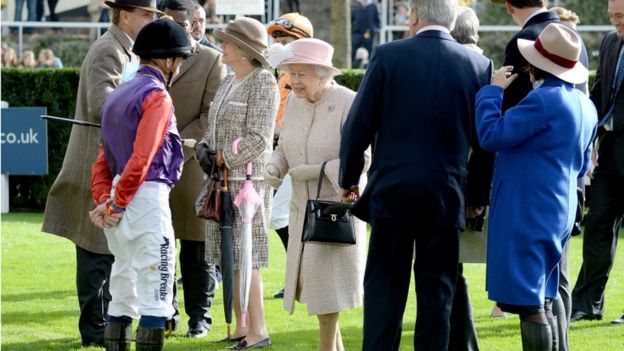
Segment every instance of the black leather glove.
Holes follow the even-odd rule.
[[[195,145],[195,154],[199,164],[202,169],[208,176],[212,175],[216,168],[216,162],[215,164],[216,156],[216,151],[209,148],[206,142],[201,141]]]

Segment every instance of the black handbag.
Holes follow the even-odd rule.
[[[302,237],[302,242],[312,242],[332,244],[352,245],[356,243],[354,221],[350,211],[351,205],[333,201],[319,200],[321,187],[324,173],[324,169],[327,162],[324,162],[321,167],[318,183],[316,199],[307,201]]]

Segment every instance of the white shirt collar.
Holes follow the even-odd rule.
[[[419,29],[416,34],[417,35],[425,31],[434,30],[442,31],[447,33],[450,34],[450,33],[449,29],[443,26],[439,25],[428,25]]]
[[[528,22],[528,21],[537,15],[548,11],[547,9],[543,8],[539,8],[529,15],[523,24],[523,28]]]

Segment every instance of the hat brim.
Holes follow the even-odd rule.
[[[288,35],[298,39],[306,38],[310,37],[308,35],[304,35],[302,31],[302,33],[295,32],[297,31],[289,30],[287,29],[282,26],[275,24],[268,26],[267,32],[272,38],[275,31],[280,31],[285,33]]]
[[[517,44],[519,50],[523,57],[532,65],[544,71],[552,74],[562,80],[574,84],[580,84],[586,82],[589,76],[589,71],[582,63],[578,61],[573,68],[568,68],[558,65],[542,55],[534,46],[535,41],[523,39],[518,39]]]
[[[270,65],[262,53],[257,50],[240,39],[230,34],[216,28],[213,33],[215,37],[223,41],[229,41],[240,47],[243,50],[249,53],[252,57],[256,59],[261,63],[264,68],[269,68]]]
[[[157,14],[164,15],[164,12],[161,11],[155,8],[149,7],[136,6],[128,5],[121,5],[111,1],[105,1],[105,4],[112,8],[127,9],[131,9],[136,8],[140,9]]]
[[[306,62],[296,59],[287,59],[278,65],[278,68],[283,68],[283,66],[295,64],[309,65],[318,66],[330,69],[334,74],[334,76],[341,75],[342,71],[332,66],[319,63],[314,63]]]

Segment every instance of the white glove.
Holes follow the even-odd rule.
[[[294,181],[305,181],[318,179],[320,174],[321,164],[310,165],[302,164],[290,170],[289,173]]]
[[[267,184],[276,189],[279,188],[283,180],[279,177],[279,173],[280,173],[276,166],[270,164],[265,168],[264,179],[264,180]]]

